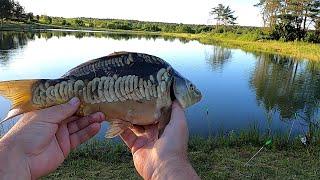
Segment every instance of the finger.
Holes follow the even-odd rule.
[[[69,117],[69,118],[62,121],[61,124],[63,124],[67,125],[69,123],[77,120],[81,118],[77,116],[71,116],[73,117]]]
[[[80,100],[76,97],[74,97],[67,103],[55,106],[45,109],[38,111],[40,113],[38,114],[41,118],[39,118],[43,121],[51,123],[58,123],[66,119],[76,113],[77,110],[80,104]]]
[[[69,133],[67,127],[67,125],[65,124],[61,124],[58,129],[56,133],[56,137],[61,150],[62,150],[64,157],[66,158],[70,152],[70,144]]]
[[[86,127],[91,124],[96,123],[101,123],[105,118],[104,114],[100,112],[98,112],[85,117],[79,118],[76,120],[68,123],[68,129],[70,134],[72,134]]]
[[[158,126],[156,125],[149,125],[144,127],[145,129],[145,136],[150,140],[148,141],[152,141],[158,138]]]
[[[131,129],[127,128],[120,136],[125,143],[128,147],[131,151],[134,144],[138,137]]]
[[[164,131],[163,136],[167,136],[169,137],[175,134],[177,134],[188,135],[188,131],[186,119],[184,111],[182,107],[176,102],[174,102],[172,106],[171,120],[169,122]]]
[[[137,136],[143,135],[141,134],[145,133],[145,130],[143,126],[134,125],[129,127]]]
[[[78,146],[91,138],[98,133],[101,127],[101,124],[99,123],[94,123],[77,132],[70,135],[70,141],[71,149],[75,149]]]

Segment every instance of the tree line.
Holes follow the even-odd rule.
[[[67,28],[86,29],[104,29],[144,31],[155,32],[182,33],[187,33],[196,34],[200,33],[233,34],[243,37],[244,40],[274,40],[291,41],[298,40],[316,43],[320,43],[320,0],[258,0],[255,6],[260,8],[264,23],[267,28],[249,27],[244,27],[237,25],[235,13],[230,7],[220,4],[212,9],[209,13],[216,21],[215,26],[209,25],[183,24],[173,23],[151,22],[132,20],[110,19],[105,19],[87,18],[83,17],[75,18],[51,17],[46,15],[37,15],[35,16],[31,13],[27,13],[21,5],[13,0],[0,0],[0,16],[1,20],[7,19],[21,21],[28,23],[37,23],[50,25],[54,25]]]
[[[286,41],[300,40],[304,40],[309,37],[309,42],[313,40],[319,42],[320,30],[320,0],[260,0],[255,6],[260,8],[263,19],[265,25],[271,29],[271,37],[274,39],[282,39]],[[316,32],[307,34],[310,29]]]

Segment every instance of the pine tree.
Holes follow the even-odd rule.
[[[218,4],[218,6],[214,8],[212,8],[212,12],[211,10],[210,15],[213,15],[215,20],[217,20],[216,24],[217,26],[222,25],[234,25],[236,24],[235,20],[236,22],[237,17],[234,16],[235,11],[232,11],[230,7],[228,6],[226,7],[222,4]]]

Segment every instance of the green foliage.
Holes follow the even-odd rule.
[[[85,25],[84,21],[80,19],[75,19],[74,22],[75,26],[80,26],[81,27]]]
[[[6,18],[7,18],[11,17],[12,13],[11,12],[13,8],[14,5],[12,1],[8,0],[1,0],[0,3],[0,17],[1,19]]]
[[[181,24],[180,25],[176,27],[176,32],[181,33],[194,33],[195,32],[190,26]]]
[[[65,26],[66,24],[67,26],[67,21],[64,19],[63,18],[61,25]]]
[[[289,20],[285,20],[279,21],[279,24],[275,25],[274,29],[261,28],[257,27],[244,27],[233,25],[234,26],[224,25],[213,26],[205,25],[183,24],[156,22],[148,22],[132,20],[110,19],[77,18],[52,17],[44,15],[34,17],[31,13],[26,22],[39,22],[46,25],[54,25],[56,29],[63,25],[63,28],[74,29],[103,30],[120,30],[165,33],[176,33],[199,34],[199,35],[206,34],[206,39],[224,38],[243,41],[256,41],[273,40],[292,41],[299,40],[299,35],[296,33],[294,25],[290,20],[290,16],[288,16]],[[320,19],[314,24],[317,24],[315,31],[310,31],[306,32],[306,36],[303,41],[315,43],[319,43],[320,28]]]
[[[275,25],[276,26],[272,29],[271,38],[274,39],[278,40],[281,39],[285,41],[293,41],[298,38],[298,36],[295,30],[295,28],[291,23],[287,22],[288,23],[282,23]]]
[[[305,39],[306,42],[319,43],[320,43],[320,33],[316,31],[310,31],[312,32],[308,32]]]
[[[264,22],[266,26],[269,26],[272,32],[272,38],[276,40],[282,39],[282,40],[286,41],[305,40],[305,38],[309,38],[307,33],[310,25],[314,24],[314,28],[317,29],[317,22],[320,17],[320,0],[304,0],[300,1],[294,0],[261,0],[256,6],[260,7]],[[312,42],[317,41],[312,36]]]
[[[45,24],[52,24],[52,17],[44,15],[41,15],[39,19],[39,22]]]
[[[85,28],[100,29],[123,30],[145,31],[152,32],[157,32],[180,33],[202,33],[211,32],[213,28],[210,26],[204,25],[182,24],[169,23],[155,22],[148,22],[128,20],[114,19],[103,19],[81,18],[72,18],[52,17],[43,15],[39,17],[39,22],[43,24],[50,24],[64,26],[69,26],[73,28]],[[51,21],[50,20],[51,17]]]
[[[143,24],[142,27],[139,23],[139,26],[141,26],[142,30],[153,32],[157,32],[161,31],[161,28],[154,24]]]
[[[24,11],[24,9],[20,4],[19,2],[16,2],[12,0],[1,0],[0,3],[0,18],[2,19],[6,18],[7,19],[26,19],[26,15]]]
[[[104,27],[108,29],[114,29],[129,30],[133,30],[132,25],[132,23],[127,21],[111,20],[113,21],[106,21]]]

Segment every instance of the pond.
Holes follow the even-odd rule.
[[[299,60],[288,57],[282,57],[278,55],[246,52],[238,49],[231,49],[217,45],[208,45],[202,44],[197,41],[189,41],[184,39],[168,38],[156,36],[149,36],[91,32],[52,31],[48,32],[21,33],[15,32],[0,32],[0,81],[21,79],[58,78],[70,69],[88,60],[104,56],[116,51],[125,51],[140,52],[155,55],[169,62],[176,70],[189,79],[202,91],[203,97],[201,102],[186,110],[190,135],[206,136],[219,133],[237,132],[248,129],[253,126],[258,127],[261,132],[282,132],[296,134],[302,134],[307,131],[309,126],[317,123],[320,97],[320,64],[305,60]],[[0,118],[5,117],[10,108],[10,102],[0,96]],[[107,127],[107,122],[97,137],[103,137]],[[5,124],[2,128],[6,129],[13,125],[14,121]]]

